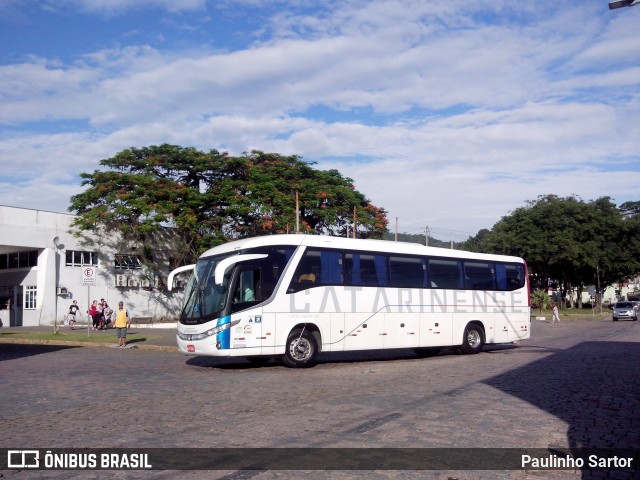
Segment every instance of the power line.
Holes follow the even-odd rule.
[[[476,235],[474,233],[465,231],[448,229],[432,228],[429,229],[432,231],[436,231],[444,234],[456,236],[472,236]]]
[[[431,227],[426,227],[429,231],[430,235],[434,232],[449,236],[466,237],[475,235],[475,233],[464,231],[448,229],[437,228]],[[425,231],[425,227],[420,228],[414,228],[400,233],[413,234],[419,233],[424,235]]]
[[[415,235],[417,234],[425,236],[425,244],[428,245],[428,238],[430,237],[434,239],[442,241],[442,237],[450,240],[463,241],[467,240],[467,239],[476,235],[476,233],[453,229],[440,228],[428,226],[422,227],[423,228],[418,227],[407,230],[403,232],[398,232],[398,228],[396,223],[396,233],[403,233],[409,235]]]

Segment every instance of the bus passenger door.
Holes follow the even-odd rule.
[[[262,347],[264,340],[262,324],[262,308],[251,308],[264,301],[264,286],[262,280],[263,276],[260,266],[248,262],[241,266],[232,299],[232,309],[231,321],[239,320],[230,333],[231,340],[230,349],[246,349],[246,355],[262,355]]]

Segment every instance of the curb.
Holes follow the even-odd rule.
[[[145,329],[149,328],[158,329],[177,329],[177,321],[172,323],[131,323],[131,328]]]
[[[117,344],[113,343],[91,342],[67,341],[61,340],[46,340],[24,339],[15,338],[17,339],[0,339],[0,344],[12,344],[35,345],[50,345],[59,346],[82,347],[98,347],[115,348]],[[169,346],[150,345],[131,343],[124,348],[132,349],[150,350],[172,352],[178,352],[178,348]]]

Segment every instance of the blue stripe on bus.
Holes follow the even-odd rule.
[[[231,329],[229,328],[217,334],[217,341],[220,342],[220,349],[230,349],[230,341]],[[219,326],[230,323],[231,319],[230,316],[225,316],[219,318],[217,322],[217,326]]]

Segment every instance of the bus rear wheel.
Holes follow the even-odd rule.
[[[465,354],[476,354],[480,352],[484,344],[484,333],[482,328],[478,324],[470,323],[465,328],[463,336],[462,344],[460,347],[460,351]]]
[[[284,364],[289,367],[296,368],[304,368],[313,366],[317,355],[318,349],[315,337],[310,332],[304,331],[296,330],[291,332],[287,340],[285,354],[282,359]]]

